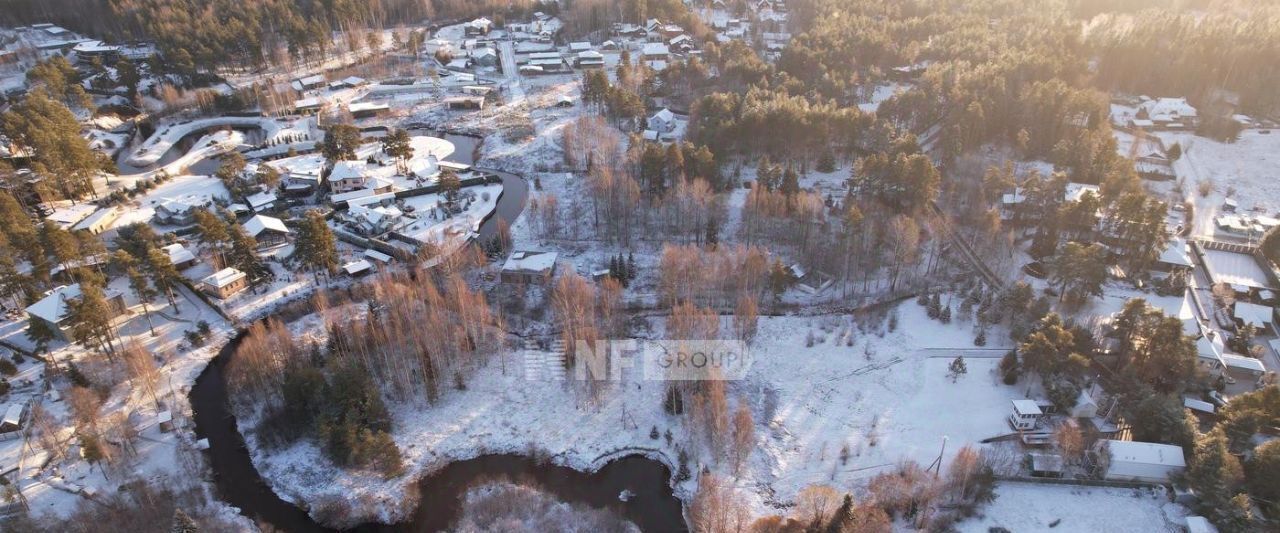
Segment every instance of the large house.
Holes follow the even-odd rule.
[[[1158,98],[1146,100],[1139,105],[1138,114],[1140,119],[1145,117],[1156,127],[1170,129],[1190,129],[1195,127],[1198,122],[1198,110],[1184,98]]]
[[[194,214],[197,209],[206,209],[213,205],[213,198],[208,195],[184,195],[179,197],[162,199],[155,209],[155,221],[161,224],[183,226],[194,223]]]
[[[25,308],[30,321],[43,323],[58,338],[65,341],[71,338],[70,334],[72,306],[81,300],[82,294],[80,285],[76,283],[56,287],[45,293],[44,298]],[[126,307],[122,292],[107,290],[105,294],[108,305],[113,313],[112,319],[125,313]]]
[[[335,195],[365,188],[368,170],[368,164],[362,161],[338,161],[334,166],[328,178],[330,192]]]

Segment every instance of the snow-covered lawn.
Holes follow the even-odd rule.
[[[762,453],[753,455],[752,476],[770,490],[755,490],[766,506],[787,503],[806,485],[822,482],[851,490],[872,476],[910,459],[927,466],[937,458],[946,439],[946,461],[962,446],[1010,432],[1006,421],[1011,400],[1024,398],[1025,390],[1000,384],[995,369],[1008,341],[1003,331],[990,330],[988,347],[975,349],[970,325],[956,322],[946,326],[927,318],[923,307],[909,301],[897,306],[898,331],[880,336],[848,327],[849,319],[831,317],[763,319],[752,351],[755,360],[748,379],[734,387],[752,398]],[[957,355],[964,355],[969,372],[952,383],[947,368]],[[814,347],[804,347],[811,331],[815,340]],[[848,447],[848,461],[839,459],[843,448]],[[847,346],[848,334],[853,334],[853,346]]]
[[[1121,531],[1126,532],[1181,533],[1185,508],[1171,502],[1163,489],[1149,489],[1107,488],[1004,482],[997,485],[995,501],[979,510],[979,516],[956,524],[957,529],[962,533],[987,533],[989,528],[1000,527],[1019,533],[1045,532],[1082,533]]]
[[[1176,142],[1182,146],[1183,156],[1172,164],[1178,178],[1186,183],[1186,196],[1195,203],[1195,236],[1213,237],[1215,233],[1213,221],[1219,213],[1224,199],[1233,198],[1239,202],[1240,210],[1245,212],[1256,209],[1259,213],[1274,216],[1280,208],[1280,180],[1276,171],[1280,166],[1280,133],[1263,134],[1258,130],[1245,130],[1236,143],[1225,143],[1183,132],[1162,132],[1157,134],[1167,147]],[[1206,197],[1199,196],[1197,188],[1201,182],[1211,184],[1211,193]]]

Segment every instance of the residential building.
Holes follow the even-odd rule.
[[[235,268],[227,267],[201,280],[201,289],[206,293],[214,297],[224,300],[248,287],[247,274]]]
[[[26,312],[30,321],[40,321],[61,340],[70,340],[71,315],[74,304],[80,301],[82,295],[81,288],[78,283],[68,285],[58,286],[45,293],[42,299],[26,308]],[[105,296],[114,318],[124,314],[126,310],[123,294],[117,291],[105,290]]]
[[[1168,483],[1173,476],[1184,471],[1186,464],[1183,450],[1180,446],[1154,443],[1112,440],[1099,440],[1096,449],[1100,456],[1104,454],[1109,458],[1104,479],[1116,481],[1135,481],[1153,483]]]
[[[245,222],[243,226],[247,234],[255,239],[260,246],[271,246],[287,242],[290,231],[281,219],[260,214],[254,216]]]
[[[514,251],[502,267],[500,277],[504,283],[525,284],[535,283],[544,284],[550,281],[555,274],[556,264],[559,255],[555,252],[535,251]]]

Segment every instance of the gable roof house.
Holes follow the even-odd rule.
[[[281,219],[260,214],[254,216],[245,222],[243,226],[247,234],[254,238],[260,246],[276,245],[287,241],[290,231]]]
[[[40,321],[61,340],[67,341],[71,339],[70,331],[73,305],[81,300],[82,293],[80,284],[76,283],[68,285],[58,286],[46,292],[43,298],[25,309],[30,321]],[[112,319],[125,313],[126,307],[122,293],[110,290],[104,290],[106,299],[109,307],[113,312]]]
[[[174,243],[161,247],[161,248],[168,256],[171,263],[177,270],[181,271],[194,265],[197,261],[195,254],[188,249],[181,243]]]
[[[368,171],[368,165],[363,161],[340,161],[335,163],[328,179],[331,194],[341,194],[365,188],[366,178]]]
[[[676,124],[675,114],[667,108],[663,108],[647,119],[647,129],[655,131],[661,134],[669,133],[675,130]]]

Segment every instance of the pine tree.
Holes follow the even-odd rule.
[[[843,533],[850,524],[852,520],[854,504],[851,495],[846,493],[841,504],[832,516],[826,528],[826,533]]]
[[[231,251],[229,257],[231,265],[245,274],[250,284],[256,287],[265,282],[269,281],[273,276],[271,269],[259,258],[256,252],[257,246],[256,240],[245,231],[241,225],[237,224],[230,228]]]
[[[628,280],[634,280],[635,277],[638,271],[633,251],[628,253],[627,266]]]

